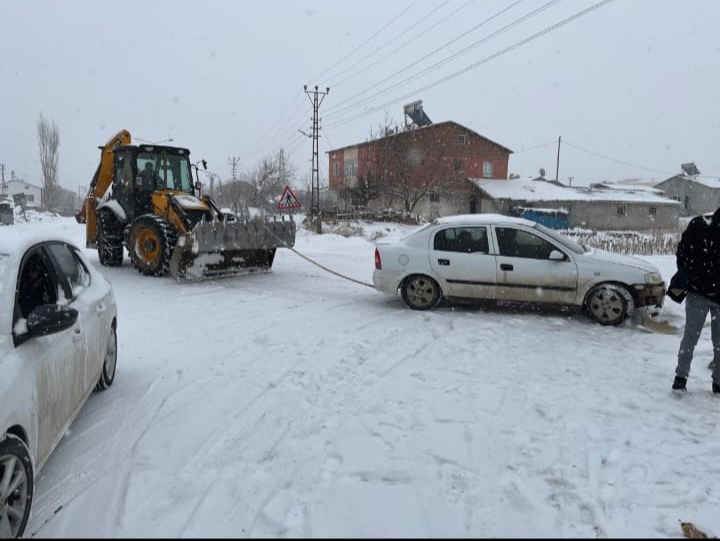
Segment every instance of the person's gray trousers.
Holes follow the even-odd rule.
[[[720,304],[711,301],[700,295],[689,291],[685,299],[685,311],[686,317],[685,328],[678,354],[678,363],[675,371],[676,375],[684,378],[688,377],[695,347],[698,341],[709,311],[711,318],[710,323],[713,348],[713,357],[716,362],[712,376],[713,380],[720,383],[720,361],[720,340]]]

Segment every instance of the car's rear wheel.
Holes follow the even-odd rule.
[[[440,300],[441,295],[440,288],[436,281],[427,276],[421,275],[413,275],[406,279],[401,288],[402,297],[407,306],[416,310],[424,310],[431,309],[437,305]]]
[[[100,377],[96,385],[95,390],[102,391],[112,385],[115,377],[117,358],[117,337],[115,327],[113,326],[109,334],[106,346],[102,369]]]
[[[0,538],[16,538],[22,536],[28,520],[32,503],[34,488],[34,477],[33,466],[27,446],[20,438],[12,434],[7,434],[0,443]]]
[[[627,317],[634,307],[633,297],[626,288],[617,284],[603,284],[595,287],[588,293],[585,304],[585,308],[592,319],[603,325],[619,325],[624,322]]]

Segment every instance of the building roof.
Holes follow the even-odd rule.
[[[360,146],[369,145],[386,138],[395,137],[403,135],[420,130],[431,130],[440,126],[452,124],[461,128],[473,134],[510,153],[514,153],[512,150],[458,123],[453,121],[444,121],[406,131],[400,131],[384,137],[345,146],[326,151],[326,154]]]
[[[14,179],[4,181],[6,185],[13,184],[21,184],[25,186],[29,186],[42,191],[42,187],[31,183],[21,179],[16,178]]]
[[[664,197],[647,190],[629,190],[626,186],[622,189],[562,186],[557,184],[541,180],[521,179],[497,179],[469,178],[471,183],[494,199],[505,199],[521,201],[545,202],[554,201],[562,202],[571,201],[587,201],[610,202],[667,204],[680,205],[677,201]]]
[[[685,180],[689,182],[694,182],[705,186],[711,188],[716,189],[720,189],[720,180],[718,177],[700,176],[695,177],[679,174],[656,184],[656,186],[660,185],[666,182],[676,179]]]

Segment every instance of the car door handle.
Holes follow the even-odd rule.
[[[450,264],[450,260],[446,259],[438,259],[438,264],[441,266],[449,266]]]
[[[510,271],[514,270],[514,269],[513,265],[505,263],[503,263],[500,265],[500,269],[504,271]]]

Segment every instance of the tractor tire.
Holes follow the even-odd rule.
[[[97,225],[96,242],[98,253],[98,257],[101,265],[109,267],[118,267],[122,265],[124,253],[122,238],[122,226],[119,220],[111,210],[107,209],[103,209],[98,212],[97,219]]]
[[[169,271],[169,266],[177,235],[172,225],[162,217],[150,214],[146,214],[139,217],[134,221],[129,230],[127,240],[128,253],[134,266],[141,274],[156,277],[165,275]]]

